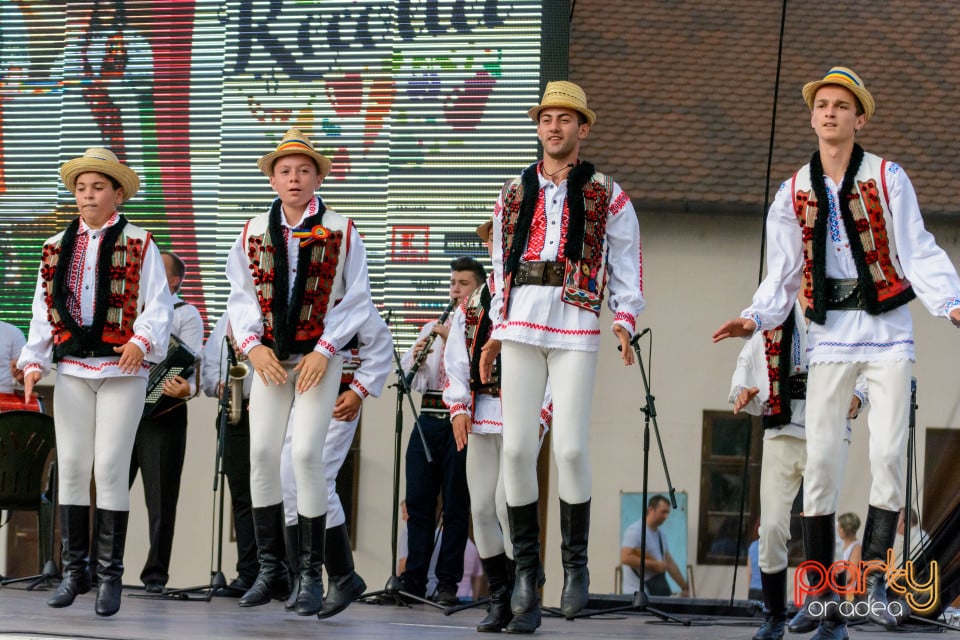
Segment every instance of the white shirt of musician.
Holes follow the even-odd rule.
[[[428,391],[442,391],[446,386],[447,378],[443,363],[443,356],[445,345],[443,338],[437,336],[432,345],[429,353],[419,368],[411,383],[412,389],[421,393]],[[401,360],[401,367],[405,374],[409,373],[414,363],[413,346],[404,355]],[[430,321],[422,327],[415,344],[429,335],[437,321]],[[450,328],[451,319],[447,318],[444,324]]]
[[[179,306],[175,306],[182,301],[178,294],[170,294],[171,302],[174,306],[173,312],[172,333],[178,337],[182,343],[195,354],[200,355],[202,350],[204,327],[200,314],[196,307],[188,303]],[[197,377],[194,373],[188,379],[190,390],[190,398],[197,394]]]

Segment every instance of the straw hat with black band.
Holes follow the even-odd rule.
[[[70,192],[75,194],[77,180],[80,175],[87,172],[96,172],[111,177],[119,183],[123,193],[123,201],[126,202],[136,194],[139,188],[140,180],[134,171],[119,161],[114,153],[106,148],[95,147],[87,149],[83,156],[71,160],[63,164],[60,170],[60,174],[64,184]]]

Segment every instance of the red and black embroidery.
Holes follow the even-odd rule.
[[[306,354],[313,350],[323,332],[325,315],[331,303],[331,294],[342,249],[344,232],[335,230],[326,238],[317,240],[298,251],[296,276],[289,296],[289,269],[285,238],[281,221],[281,202],[276,198],[269,214],[267,232],[262,236],[249,236],[247,242],[250,267],[264,320],[262,343],[272,348],[280,360],[286,360],[293,353]],[[321,224],[326,207],[320,200],[318,212],[304,220],[305,229]]]
[[[854,145],[853,153],[838,192],[839,209],[858,274],[859,288],[869,314],[877,315],[901,306],[914,298],[915,294],[908,280],[898,274],[893,264],[881,197],[875,179],[868,176],[861,180],[856,179],[864,158],[864,151],[860,145]],[[814,196],[812,201],[809,191],[794,189],[794,212],[803,230],[804,260],[802,293],[810,303],[805,316],[822,325],[826,319],[826,252],[829,203],[819,151],[813,154],[809,165],[811,186]]]
[[[792,310],[783,325],[763,332],[764,344],[768,373],[769,390],[767,407],[762,418],[762,428],[775,428],[790,423],[792,419],[789,379],[791,367],[790,359],[793,348],[792,342],[796,324],[795,314]]]
[[[69,225],[59,240],[45,245],[43,249],[41,275],[45,285],[45,300],[48,310],[48,318],[53,328],[54,340],[53,361],[58,362],[67,356],[88,357],[115,355],[113,348],[127,343],[134,334],[133,325],[138,313],[139,288],[145,243],[143,239],[126,234],[127,220],[121,215],[116,223],[104,231],[98,255],[93,321],[91,325],[83,326],[79,317],[75,317],[68,308],[71,297],[78,297],[78,293],[71,290],[70,270],[74,261],[80,220],[76,219]]]
[[[599,314],[606,282],[604,242],[609,201],[613,191],[612,179],[596,172],[593,164],[581,161],[569,174],[563,233],[558,254],[566,259],[565,277],[562,295],[564,302]],[[512,274],[517,268],[530,240],[531,227],[540,199],[540,190],[538,172],[539,163],[533,163],[525,169],[518,180],[509,181],[502,190],[503,214],[502,248],[504,257],[504,318],[507,314]]]

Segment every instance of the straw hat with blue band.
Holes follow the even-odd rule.
[[[588,124],[592,126],[596,120],[596,114],[588,108],[586,95],[582,88],[576,84],[568,81],[554,81],[547,84],[540,104],[532,107],[528,110],[528,114],[534,121],[538,121],[541,110],[551,107],[569,108],[580,113],[586,118]]]
[[[63,164],[60,170],[60,174],[64,184],[71,193],[75,193],[77,178],[85,172],[97,172],[108,176],[116,180],[120,185],[123,191],[123,201],[125,202],[134,196],[138,191],[140,182],[139,178],[135,172],[124,164],[120,163],[116,155],[108,149],[96,147],[87,149],[83,156],[71,160]]]
[[[272,176],[273,166],[278,159],[284,156],[298,154],[305,155],[316,161],[321,178],[325,178],[330,172],[332,165],[331,160],[316,151],[310,139],[297,128],[291,128],[285,134],[275,150],[259,159],[257,163],[259,169],[267,176]]]
[[[867,120],[871,118],[875,111],[875,102],[872,94],[868,91],[859,75],[847,67],[838,66],[832,68],[821,80],[810,82],[804,85],[802,92],[803,97],[809,108],[813,109],[814,100],[818,89],[825,85],[836,85],[848,89],[857,97],[862,107]]]

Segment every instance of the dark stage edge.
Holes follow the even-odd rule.
[[[420,640],[490,637],[478,635],[474,627],[485,614],[480,607],[448,616],[438,609],[421,605],[409,607],[356,603],[339,615],[322,621],[285,612],[280,602],[259,607],[240,609],[235,599],[216,597],[209,602],[162,600],[124,597],[120,613],[107,619],[94,614],[94,591],[79,597],[72,607],[54,610],[45,605],[51,591],[34,591],[8,587],[0,589],[0,640],[38,639],[43,638],[131,640],[258,639],[325,637],[330,638]],[[757,618],[683,615],[681,607],[670,607],[673,615],[691,619],[691,627],[663,622],[649,614],[613,614],[569,621],[554,617],[544,617],[543,625],[534,636],[538,638],[651,638],[705,640],[750,639],[760,622]],[[851,638],[877,638],[884,636],[904,640],[929,638],[928,626],[891,633],[867,625],[850,629]],[[812,634],[792,635],[786,638],[808,638]],[[126,589],[124,594],[143,593]]]

